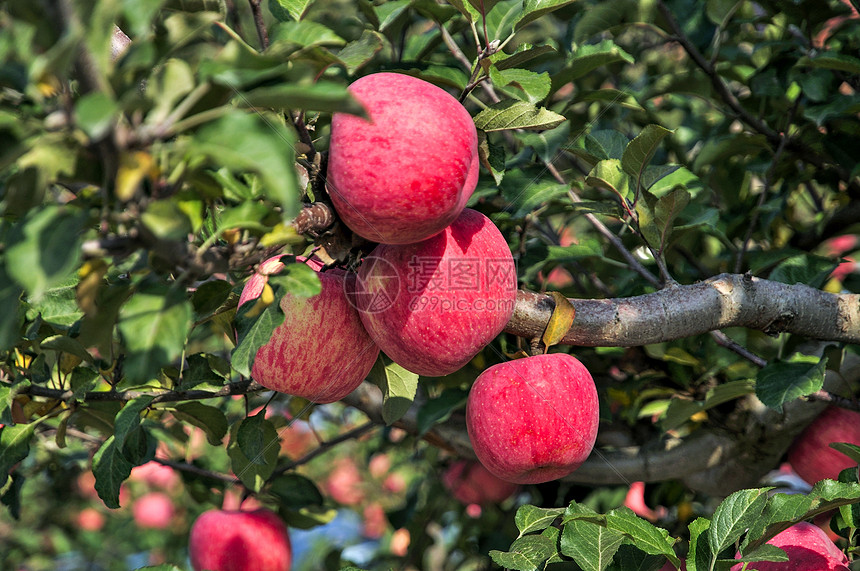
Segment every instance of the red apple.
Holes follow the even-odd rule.
[[[465,460],[459,460],[450,465],[442,477],[443,484],[457,500],[466,505],[471,504],[485,505],[501,502],[517,492],[520,486],[497,478],[479,463]]]
[[[795,473],[810,484],[826,478],[837,480],[840,471],[858,464],[828,445],[834,442],[847,442],[860,446],[860,413],[833,406],[829,406],[796,438],[788,452],[788,460]]]
[[[349,91],[367,110],[371,121],[352,115],[337,113],[332,116],[327,178],[327,186],[331,200],[342,221],[357,234],[373,242],[399,244],[418,242],[438,233],[457,218],[475,188],[479,173],[477,134],[472,117],[455,98],[441,88],[415,77],[394,73],[377,73],[360,78],[349,87]]]
[[[598,396],[592,377],[584,365],[571,355],[556,353],[523,358],[494,365],[479,375],[472,387],[467,401],[466,414],[467,431],[477,457],[486,468],[497,477],[510,482],[525,484],[545,482],[568,475],[581,465],[589,455],[595,443],[598,425]]]
[[[132,508],[133,518],[138,527],[154,529],[164,529],[168,527],[174,519],[175,512],[173,501],[166,494],[159,492],[150,492],[133,501]]]
[[[419,243],[404,245],[379,244],[363,262],[353,283],[351,293],[365,328],[382,351],[397,363],[414,373],[427,376],[443,376],[460,369],[503,330],[512,315],[516,299],[516,273],[513,258],[504,237],[489,219],[477,211],[465,209],[456,221],[443,231]]]
[[[783,571],[789,569],[796,571],[849,571],[848,560],[844,553],[835,545],[819,527],[807,522],[800,522],[788,528],[771,539],[768,543],[784,550],[789,558],[789,562],[758,562],[749,564],[748,567],[761,571]],[[740,571],[743,567],[743,563],[732,566],[731,571]]]
[[[363,511],[363,521],[362,534],[366,537],[372,539],[378,539],[384,535],[388,525],[388,520],[382,505],[376,501],[367,505]]]
[[[637,515],[652,522],[654,522],[663,517],[667,514],[667,509],[663,506],[658,506],[656,510],[651,508],[646,504],[644,496],[645,487],[645,483],[640,481],[630,483],[627,495],[623,504]]]
[[[280,306],[285,316],[283,323],[275,329],[269,341],[259,349],[255,357],[251,375],[254,380],[269,389],[305,398],[315,403],[330,403],[341,399],[354,390],[366,377],[377,358],[379,350],[365,331],[357,312],[347,299],[344,286],[345,273],[340,270],[321,271],[321,264],[310,261],[311,267],[318,271],[322,287],[320,294],[307,299],[287,294],[280,299]],[[269,275],[277,273],[283,266],[278,256],[263,262],[259,272],[249,279],[240,298],[240,305],[260,296],[264,289]]]
[[[668,560],[664,566],[658,571],[677,571],[678,569]],[[681,558],[681,562],[680,571],[686,571],[685,559]]]
[[[250,511],[235,511],[214,509],[203,513],[193,524],[189,540],[189,550],[192,567],[196,571],[288,571],[291,565],[292,551],[287,527],[281,519],[272,511],[265,509]]]

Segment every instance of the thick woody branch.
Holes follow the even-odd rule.
[[[570,299],[576,310],[576,319],[561,343],[584,346],[639,346],[679,339],[730,327],[743,327],[762,331],[768,334],[792,333],[819,340],[860,343],[860,294],[832,294],[800,284],[790,285],[745,275],[722,274],[695,284],[670,287],[651,294],[621,299]],[[529,339],[542,336],[554,306],[551,296],[520,290],[514,314],[505,331]]]

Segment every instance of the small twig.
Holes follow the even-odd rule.
[[[236,477],[206,469],[184,462],[178,462],[171,460],[155,457],[154,461],[158,463],[176,470],[191,473],[208,478],[221,481],[230,484],[242,484],[238,477]]]
[[[806,399],[812,401],[826,402],[832,405],[849,410],[857,412],[860,412],[860,400],[840,396],[824,390],[821,390],[806,396]]]
[[[265,51],[269,46],[269,39],[261,8],[261,0],[249,0],[249,1],[261,47],[261,51]]]
[[[131,390],[127,391],[91,391],[79,396],[82,401],[93,402],[126,402],[142,396],[155,396],[151,404],[190,400],[202,400],[213,398],[236,395],[242,395],[266,389],[257,383],[249,380],[245,380],[228,384],[216,391],[197,390],[163,391],[156,390],[150,391]],[[64,401],[78,400],[74,391],[70,390],[51,389],[40,385],[30,385],[19,388],[15,393],[42,397]]]
[[[357,438],[376,427],[376,423],[370,421],[327,441],[321,442],[319,446],[299,459],[288,463],[275,469],[273,477],[280,475],[297,467],[303,465],[337,445],[343,442]]]
[[[753,353],[733,340],[720,330],[710,331],[710,333],[718,345],[722,346],[736,353],[761,368],[765,367],[768,363],[766,360]]]

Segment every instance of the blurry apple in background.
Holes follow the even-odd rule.
[[[388,474],[391,467],[391,461],[389,456],[384,453],[377,453],[372,456],[368,464],[368,470],[373,478],[379,479]]]
[[[437,233],[456,220],[478,183],[479,165],[476,128],[468,111],[451,94],[428,82],[405,74],[375,73],[358,79],[350,85],[349,91],[367,110],[370,120],[342,113],[332,115],[327,176],[327,186],[330,198],[341,220],[354,232],[372,242],[392,244],[416,243]]]
[[[359,503],[364,500],[365,494],[361,487],[362,481],[361,475],[357,467],[353,461],[347,458],[341,458],[330,473],[324,483],[323,488],[332,499],[341,504],[346,505],[354,505]]]
[[[158,488],[169,491],[175,490],[181,483],[181,477],[170,467],[162,464],[156,461],[151,461],[133,468],[129,477],[130,481],[143,483],[148,486]]]
[[[132,504],[132,511],[134,520],[138,527],[150,529],[164,529],[169,527],[175,516],[175,510],[173,502],[170,497],[161,492],[150,492],[134,500]]]
[[[104,514],[100,511],[93,507],[86,507],[77,514],[75,518],[75,523],[82,529],[86,531],[99,531],[103,528],[106,519]]]
[[[393,532],[389,545],[389,549],[392,554],[398,557],[404,557],[408,552],[411,541],[411,537],[407,528],[399,528]]]
[[[755,569],[759,571],[785,571],[789,570],[798,571],[849,571],[848,560],[844,553],[835,545],[819,527],[807,522],[800,522],[778,534],[767,543],[783,549],[789,557],[789,562],[757,562],[748,564],[748,568]],[[743,568],[743,564],[736,564],[730,571],[739,571]]]
[[[289,571],[292,558],[292,551],[288,530],[283,521],[272,511],[265,509],[259,509],[252,511],[208,510],[199,516],[192,526],[189,539],[189,551],[192,567],[196,571]]]
[[[457,460],[447,468],[442,477],[442,481],[445,486],[459,502],[467,505],[472,504],[482,505],[500,503],[515,494],[520,489],[518,485],[497,478],[479,463],[466,460]]]
[[[844,442],[860,445],[860,413],[829,405],[795,440],[788,451],[788,461],[796,474],[811,484],[826,478],[837,479],[840,472],[845,469],[858,465],[847,456],[830,447],[829,443]]]
[[[363,521],[362,534],[366,537],[372,539],[377,539],[383,536],[388,526],[388,521],[383,506],[378,502],[372,502],[363,508]]]
[[[306,299],[289,294],[284,295],[279,302],[284,314],[284,322],[274,330],[269,341],[258,350],[254,360],[251,375],[254,380],[269,389],[304,398],[317,403],[329,403],[339,400],[354,390],[366,377],[376,360],[379,350],[367,334],[355,309],[347,300],[344,288],[345,271],[339,270],[322,271],[322,265],[316,260],[305,260],[319,275],[322,288],[320,294]],[[265,290],[269,276],[280,272],[283,267],[280,255],[265,261],[245,285],[239,301],[240,306],[261,296]]]
[[[387,476],[383,482],[382,486],[385,491],[396,494],[402,493],[406,490],[407,484],[405,477],[399,472],[393,472]]]
[[[379,244],[361,264],[354,282],[346,282],[354,288],[349,294],[359,310],[361,320],[370,336],[388,357],[413,373],[428,376],[444,376],[462,368],[503,330],[512,315],[517,295],[516,270],[509,246],[499,230],[485,215],[466,208],[455,222],[438,234],[421,242],[404,245]]]
[[[568,475],[581,465],[592,451],[596,439],[599,420],[598,395],[592,378],[585,366],[572,356],[564,353],[553,353],[522,358],[493,365],[478,376],[469,393],[466,409],[467,432],[479,461],[497,477],[510,482],[526,484],[550,481]]]

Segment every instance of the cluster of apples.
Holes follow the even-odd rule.
[[[460,369],[502,332],[514,311],[517,289],[515,264],[508,244],[496,226],[480,212],[465,207],[477,184],[479,169],[477,130],[467,110],[446,91],[418,78],[398,73],[378,73],[359,78],[348,89],[367,111],[368,118],[339,113],[333,114],[326,187],[340,220],[356,234],[377,244],[354,272],[324,268],[316,259],[302,260],[319,272],[323,290],[310,300],[286,295],[279,301],[286,318],[255,356],[251,377],[265,387],[323,404],[339,400],[354,390],[368,374],[380,351],[411,372],[430,377],[447,375]],[[577,359],[565,354],[549,354],[500,363],[484,371],[474,383],[467,408],[467,427],[478,458],[493,475],[512,483],[534,483],[562,477],[577,468],[591,452],[596,436],[598,417],[597,393],[591,375]],[[269,276],[283,267],[278,256],[263,263],[242,292],[240,305],[260,296]]]

